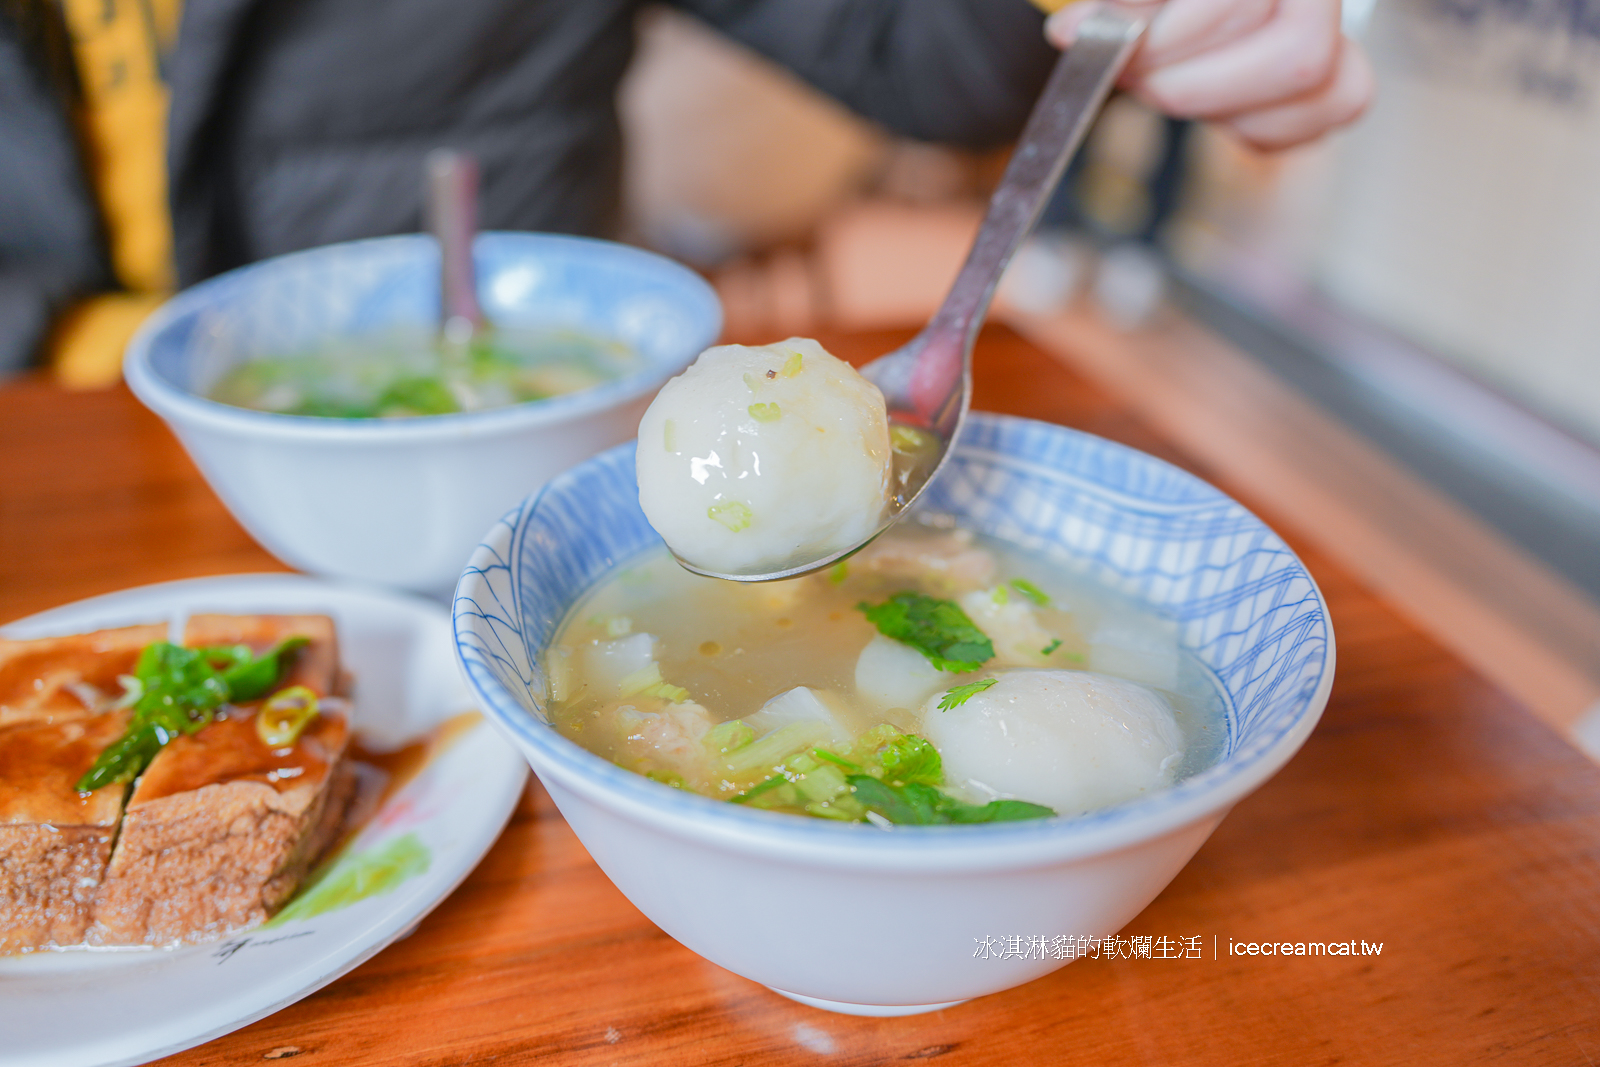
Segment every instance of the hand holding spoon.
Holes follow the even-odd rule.
[[[863,367],[860,373],[877,386],[884,396],[896,443],[894,496],[874,532],[848,547],[814,558],[793,560],[772,571],[723,573],[677,558],[686,569],[707,576],[743,582],[764,582],[798,577],[833,565],[863,548],[897,520],[941,469],[970,404],[972,350],[979,330],[1005,267],[1032,227],[1136,47],[1145,27],[1146,18],[1103,7],[1081,24],[1075,43],[1058,62],[1028,120],[965,263],[937,313],[911,342]]]

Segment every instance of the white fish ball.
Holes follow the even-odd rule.
[[[996,674],[996,684],[947,711],[937,710],[938,697],[930,698],[923,709],[923,733],[940,751],[948,783],[981,797],[985,789],[1051,807],[1065,816],[1129,800],[1169,784],[1185,743],[1170,706],[1159,694],[1135,683],[1090,672],[1018,668]]]
[[[640,422],[636,464],[641,506],[652,525],[679,557],[707,570],[724,573],[763,573],[824,557],[859,543],[878,528],[889,498],[892,457],[885,404],[879,390],[813,340],[794,338],[771,346],[714,346],[660,391]]]

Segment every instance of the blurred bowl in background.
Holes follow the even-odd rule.
[[[698,275],[668,259],[630,247],[598,240],[538,234],[492,233],[479,236],[474,248],[482,307],[492,323],[509,328],[568,327],[620,341],[637,351],[644,369],[578,392],[487,411],[395,419],[318,418],[248,410],[206,399],[206,394],[231,367],[253,358],[291,354],[343,336],[369,335],[396,327],[434,327],[439,315],[439,254],[431,236],[409,235],[327,246],[263,261],[210,279],[173,297],[136,335],[125,358],[125,377],[138,398],[166,421],[224,503],[251,535],[282,561],[310,573],[438,594],[448,592],[485,529],[555,474],[634,435],[639,418],[655,391],[718,338],[722,316],[715,293]]]

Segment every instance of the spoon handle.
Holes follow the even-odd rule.
[[[441,324],[447,337],[465,333],[463,340],[485,327],[486,321],[478,303],[473,255],[479,175],[477,162],[471,155],[447,149],[435,149],[426,159],[428,183],[428,223],[440,246],[441,260]]]
[[[1147,21],[1107,6],[1084,21],[1072,46],[1057,62],[1019,140],[964,265],[935,316],[923,331],[917,367],[909,387],[912,395],[955,410],[931,410],[918,403],[923,419],[942,432],[952,431],[962,412],[947,401],[968,391],[954,389],[1006,265],[1032,227],[1133,52]]]

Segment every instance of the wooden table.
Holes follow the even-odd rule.
[[[1297,545],[1331,604],[1339,647],[1338,678],[1322,725],[1285,771],[1240,804],[1172,885],[1122,934],[1203,938],[1204,959],[1085,959],[1027,986],[926,1016],[874,1021],[826,1014],[796,1005],[696,957],[648,923],[600,874],[536,784],[486,861],[412,935],[326,989],[252,1026],[166,1061],[175,1064],[249,1064],[295,1057],[297,1064],[644,1064],[881,1063],[1336,1064],[1600,1064],[1600,770],[1324,559]],[[283,569],[234,524],[166,430],[124,390],[73,395],[26,377],[0,388],[0,621],[125,586],[206,574]],[[1207,475],[1104,395],[1007,330],[990,329],[983,337],[976,406],[1064,423],[1140,447]],[[1229,941],[1354,941],[1382,943],[1378,957],[1229,957]],[[824,336],[833,351],[863,359],[899,344],[902,334]],[[846,946],[866,967],[894,965],[893,929],[881,945]],[[1272,502],[1253,498],[1249,484],[1222,486],[1272,521]]]

